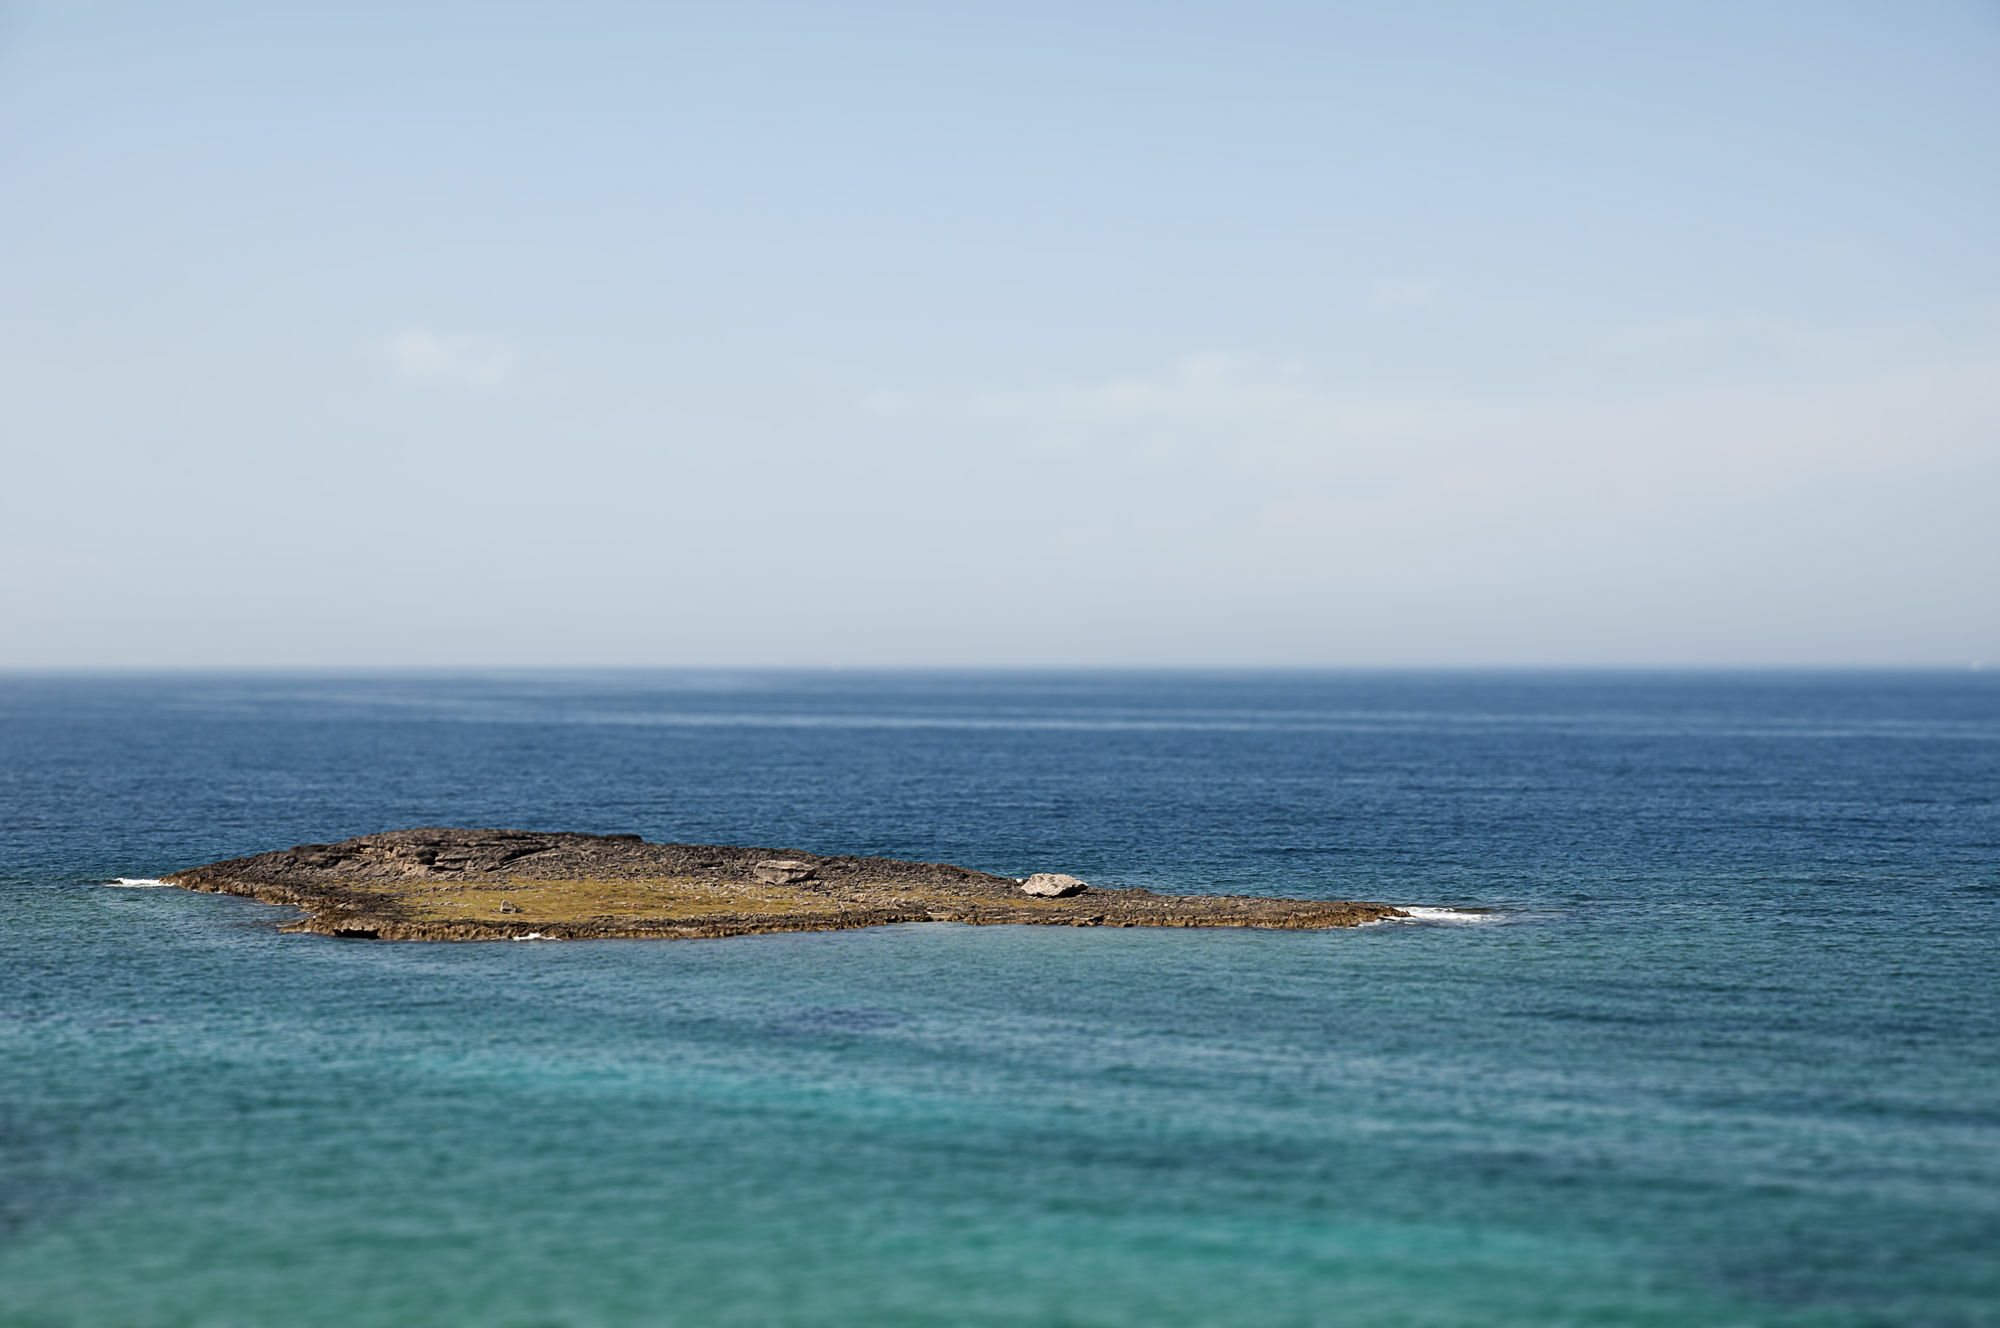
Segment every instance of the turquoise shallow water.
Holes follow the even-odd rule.
[[[2000,688],[1984,677],[662,677],[0,681],[0,1322],[11,1324],[2000,1324]],[[674,943],[395,945],[276,935],[273,910],[243,901],[100,884],[266,847],[416,823],[535,825],[951,860],[1016,874],[1044,866],[1119,885],[1355,896],[1496,909],[1487,922],[1295,934],[909,926],[852,933]]]

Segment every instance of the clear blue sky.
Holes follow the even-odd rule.
[[[1968,3],[1161,5],[126,4],[44,1],[0,9],[0,666],[796,665],[2000,664],[2000,5]]]

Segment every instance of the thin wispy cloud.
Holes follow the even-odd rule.
[[[486,333],[444,332],[421,326],[410,326],[377,340],[373,349],[400,379],[410,383],[437,384],[487,391],[498,388],[510,378],[521,363],[520,351],[503,339]]]
[[[955,395],[879,391],[865,402],[876,418],[983,437],[996,452],[1103,467],[1124,476],[1169,466],[1177,473],[1259,491],[1275,504],[1393,509],[1400,518],[1430,502],[1441,512],[1476,490],[1524,517],[1588,510],[1699,513],[1756,492],[1773,493],[1816,481],[1968,462],[1987,450],[2000,423],[2000,341],[1947,341],[1888,330],[1763,329],[1762,335],[1790,359],[1785,375],[1716,373],[1710,361],[1676,361],[1623,378],[1608,371],[1630,352],[1631,337],[1620,336],[1603,350],[1599,387],[1566,382],[1479,391],[1356,382],[1316,369],[1307,359],[1212,353],[1192,355],[1149,375],[988,389]]]

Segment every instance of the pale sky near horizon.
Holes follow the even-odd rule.
[[[2000,665],[2000,4],[1537,4],[137,4],[16,0],[0,22],[0,667],[714,665]]]

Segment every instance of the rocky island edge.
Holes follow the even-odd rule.
[[[1041,873],[1021,881],[950,865],[757,848],[647,843],[638,836],[422,827],[363,836],[332,844],[312,844],[191,868],[161,878],[167,884],[299,908],[307,915],[282,929],[344,938],[414,940],[708,938],[757,933],[846,929],[907,922],[1303,929],[1349,927],[1406,914],[1379,903],[1235,896],[1172,896],[1139,889],[1101,889],[1064,875]]]

